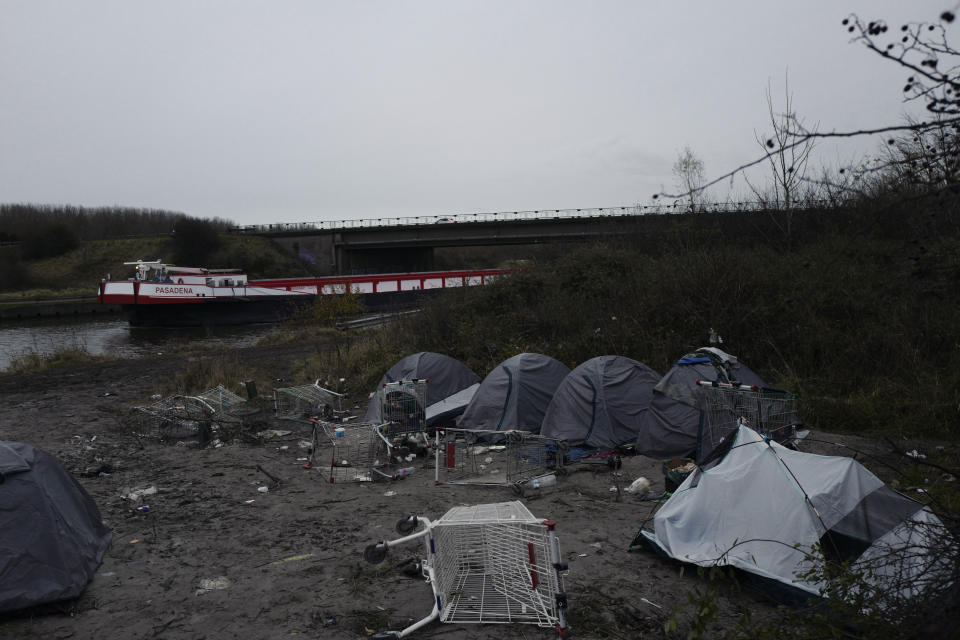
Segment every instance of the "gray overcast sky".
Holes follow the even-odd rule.
[[[705,161],[708,176],[718,175],[758,155],[754,132],[769,130],[764,92],[769,80],[777,97],[788,69],[795,110],[806,122],[837,130],[901,123],[904,71],[852,43],[840,22],[848,13],[884,18],[895,28],[904,21],[934,21],[954,0],[861,0],[485,1],[105,0],[0,0],[0,202],[131,206],[179,210],[195,216],[219,216],[246,223],[648,204],[652,193],[673,187],[672,163],[686,144]],[[877,148],[876,139],[841,148],[821,144],[817,164],[835,164]],[[726,198],[732,191],[724,184],[712,197]]]

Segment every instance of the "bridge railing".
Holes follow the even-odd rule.
[[[346,230],[364,228],[422,226],[460,223],[503,222],[537,220],[597,218],[676,214],[683,213],[713,213],[763,211],[772,208],[766,203],[746,201],[742,202],[719,202],[698,204],[692,209],[690,203],[678,202],[649,205],[637,205],[616,207],[490,212],[443,215],[391,217],[262,224],[233,227],[230,231],[242,233],[275,233],[320,230]],[[799,205],[799,208],[818,208],[826,204],[814,202]]]

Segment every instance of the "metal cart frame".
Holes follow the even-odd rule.
[[[560,638],[567,634],[565,615],[567,600],[562,587],[562,574],[569,567],[562,561],[554,522],[536,518],[522,503],[515,501],[452,508],[436,522],[413,514],[397,522],[396,529],[403,538],[367,545],[363,558],[372,563],[380,563],[385,559],[390,548],[419,539],[423,539],[426,556],[421,565],[423,575],[433,589],[434,607],[428,616],[400,631],[389,631],[377,634],[373,638],[403,638],[435,620],[445,623],[531,624],[556,629]]]

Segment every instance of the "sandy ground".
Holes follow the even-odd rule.
[[[295,429],[289,436],[262,442],[236,442],[219,447],[182,446],[134,437],[123,418],[134,405],[148,403],[159,379],[184,367],[184,356],[169,356],[117,362],[25,376],[0,375],[0,439],[27,442],[56,455],[92,495],[113,532],[113,542],[96,576],[70,612],[0,618],[0,638],[363,638],[372,630],[398,629],[426,615],[432,607],[432,591],[424,579],[406,576],[398,565],[421,554],[419,543],[394,549],[383,565],[370,565],[361,558],[366,544],[395,537],[394,522],[411,512],[435,519],[454,506],[521,499],[508,487],[434,486],[432,460],[418,459],[414,475],[391,483],[327,483],[324,468],[304,469],[300,441],[309,436],[309,425],[273,421],[270,407],[251,428]],[[522,499],[535,516],[556,520],[564,558],[570,565],[564,580],[569,600],[568,622],[576,638],[663,637],[663,624],[700,582],[693,572],[649,553],[626,551],[638,526],[650,516],[656,504],[610,490],[618,479],[605,467],[588,467],[562,477],[554,490]],[[498,638],[553,638],[553,631],[527,625],[464,625],[433,623],[413,637]],[[718,627],[729,626],[744,606],[758,613],[773,610],[760,591],[721,594]],[[623,459],[622,486],[643,475],[652,481],[651,492],[664,488],[659,463],[640,456]],[[276,362],[279,377],[292,354],[281,348],[250,348],[238,357]],[[154,486],[159,490],[138,504],[120,497],[126,490]],[[85,475],[105,463],[113,470],[109,475]],[[282,481],[274,483],[258,466]]]

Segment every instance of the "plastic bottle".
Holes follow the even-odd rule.
[[[525,492],[536,491],[555,486],[557,482],[557,476],[554,474],[547,475],[533,478],[524,483],[523,488]]]
[[[405,467],[399,469],[396,473],[394,477],[396,479],[404,478],[414,473],[417,467]]]
[[[337,438],[341,438],[345,437],[345,431],[344,427],[337,427],[335,430],[335,435]]]

